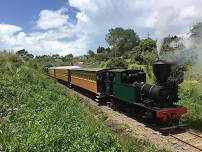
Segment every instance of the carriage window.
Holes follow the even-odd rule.
[[[96,73],[95,72],[83,71],[74,71],[73,70],[72,75],[78,77],[85,79],[96,81]]]

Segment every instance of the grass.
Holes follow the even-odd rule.
[[[89,112],[72,99],[67,97],[64,90],[57,86],[54,81],[50,80],[36,69],[35,69],[22,59],[14,55],[3,55],[0,60],[1,74],[0,84],[1,88],[0,93],[0,136],[0,151],[121,151],[121,147],[117,140],[108,134],[106,128],[99,122],[97,122]]]
[[[184,122],[189,124],[193,129],[198,129],[196,130],[202,131],[202,95],[202,86],[200,82],[191,80],[186,80],[181,84],[180,89],[180,97],[181,99],[180,104],[186,106],[188,110],[188,112],[182,119]]]
[[[67,96],[65,89],[56,85],[56,82],[50,79],[45,75],[41,71],[42,64],[41,64],[36,60],[19,57],[11,53],[0,53],[0,123],[0,151],[72,151],[70,152],[85,151],[91,152],[98,151],[138,151],[157,151],[157,149],[149,144],[141,144],[135,140],[126,140],[122,141],[122,138],[119,138],[112,135],[102,121],[95,119],[88,109],[83,106],[74,98],[70,96]]]

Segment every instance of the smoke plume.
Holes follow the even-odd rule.
[[[174,7],[166,7],[160,11],[156,19],[155,26],[155,33],[157,40],[157,52],[160,58],[168,60],[172,62],[175,62],[182,65],[188,62],[190,62],[194,63],[194,67],[202,69],[202,24],[200,24],[201,26],[199,30],[197,31],[197,35],[191,35],[194,33],[190,33],[191,28],[188,24],[188,22],[192,21],[193,26],[202,21],[202,16],[196,11],[186,11],[191,9],[178,9]],[[163,42],[163,39],[170,35],[176,35],[182,38],[179,41],[171,43],[171,47],[175,48],[174,52],[165,54],[160,56],[160,53]],[[187,25],[187,26],[182,29],[183,25]]]
[[[190,36],[181,38],[178,42],[171,43],[171,47],[180,46],[173,51],[174,52],[169,52],[166,54],[160,56],[160,59],[166,60],[167,61],[178,65],[178,67],[181,67],[188,64],[191,65],[187,70],[189,70],[189,74],[193,75],[188,78],[202,82],[201,80],[202,62],[202,26],[201,29],[197,31],[198,35],[196,36]],[[175,43],[177,44],[174,44]]]
[[[173,33],[177,23],[176,23],[177,21],[176,16],[177,16],[179,12],[175,8],[171,7],[167,7],[163,9],[159,12],[159,14],[156,19],[155,25],[156,31],[155,29],[155,34],[157,38],[157,51],[159,57],[161,49],[163,43],[163,39],[169,35]]]

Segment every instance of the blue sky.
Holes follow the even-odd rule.
[[[20,49],[25,49],[34,55],[51,54],[57,53],[61,55],[65,55],[71,53],[75,55],[81,55],[86,53],[89,49],[94,50],[99,46],[109,47],[105,41],[105,36],[110,28],[120,27],[133,29],[138,33],[141,38],[145,38],[149,33],[152,38],[159,40],[168,35],[177,35],[184,36],[194,24],[202,20],[202,16],[201,12],[202,4],[202,0],[185,0],[181,1],[171,0],[167,1],[163,0],[85,0],[0,0],[0,50],[9,50],[16,51]]]
[[[69,6],[68,1],[64,0],[1,0],[0,5],[0,23],[12,24],[17,25],[23,28],[25,32],[30,32],[32,31],[32,27],[34,27],[35,22],[37,19],[40,11],[45,9],[52,10],[57,10],[62,7],[67,7],[69,8],[68,15],[69,15],[72,22],[74,23],[77,21],[76,20],[75,16],[78,11],[78,9]]]

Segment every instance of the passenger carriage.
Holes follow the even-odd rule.
[[[75,68],[73,69],[79,68],[79,66],[59,66],[57,67],[52,67],[48,68],[48,75],[59,80],[60,80],[64,81],[69,82],[71,81],[70,70],[71,69]]]
[[[71,84],[78,86],[94,93],[98,95],[101,97],[102,93],[105,92],[104,82],[106,75],[106,71],[109,69],[103,68],[78,68],[74,69],[71,69]]]

